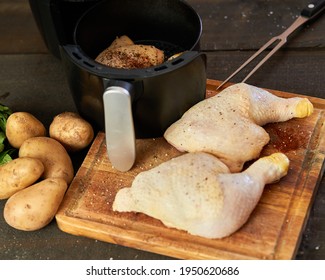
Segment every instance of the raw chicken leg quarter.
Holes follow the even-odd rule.
[[[229,87],[214,97],[204,100],[190,108],[181,118],[167,129],[164,135],[167,141],[179,150],[190,152],[163,163],[152,169],[138,174],[134,180],[131,187],[122,189],[117,193],[113,206],[113,211],[128,212],[141,212],[159,220],[166,226],[186,231],[191,234],[209,238],[222,238],[228,236],[236,231],[245,224],[260,199],[265,185],[279,180],[288,173],[289,159],[283,153],[275,153],[269,156],[258,159],[244,171],[240,173],[245,162],[259,157],[261,150],[269,141],[269,135],[261,126],[271,122],[282,122],[294,118],[301,118],[309,116],[313,111],[313,106],[307,98],[281,98],[261,89],[242,83]]]
[[[222,238],[235,232],[246,222],[259,201],[265,185],[277,181],[288,173],[289,159],[283,153],[276,153],[258,160],[242,173],[231,174],[227,166],[214,156],[201,152],[185,154],[163,163],[153,169],[138,174],[130,187],[121,189],[117,194],[113,206],[113,210],[123,212],[141,212],[159,220],[166,226],[186,231],[191,234],[209,238]]]
[[[265,124],[275,122],[282,122],[294,118],[303,118],[312,114],[313,110],[313,105],[308,99],[296,97],[287,99],[278,97],[262,89],[242,83],[227,88],[217,95],[202,101],[191,108],[176,122],[167,129],[164,135],[165,139],[172,145],[180,151],[195,152],[201,151],[210,153],[216,156],[229,167],[231,172],[237,172],[241,171],[245,162],[254,159],[258,158],[262,149],[270,140],[268,133],[261,127]]]

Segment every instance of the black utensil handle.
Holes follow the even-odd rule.
[[[317,13],[319,12],[324,8],[325,4],[325,0],[316,0],[309,2],[306,7],[302,10],[301,15],[309,18],[313,16]]]

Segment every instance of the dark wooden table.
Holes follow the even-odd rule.
[[[0,102],[10,107],[15,111],[28,111],[40,119],[45,125],[49,125],[55,115],[64,111],[77,111],[69,91],[61,62],[48,52],[34,21],[28,2],[24,0],[0,0]],[[203,23],[203,31],[200,48],[208,55],[207,77],[211,79],[223,80],[272,36],[277,35],[290,25],[307,2],[307,0],[274,0],[262,1],[250,0],[246,1],[234,0],[188,0],[201,16]],[[325,76],[325,14],[317,20],[307,25],[292,36],[286,46],[279,51],[249,79],[248,83],[261,87],[325,98],[324,80]],[[170,259],[167,257],[64,233],[57,228],[55,221],[43,229],[35,232],[24,232],[13,229],[6,224],[1,213],[0,218],[0,259],[154,259]],[[318,190],[315,195],[300,245],[297,251],[296,259],[325,259],[325,177],[320,179]],[[85,156],[87,151],[72,156],[76,171]],[[242,81],[245,71],[232,82]],[[2,214],[5,201],[0,201],[0,211]]]

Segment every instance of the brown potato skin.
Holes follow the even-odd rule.
[[[19,150],[19,157],[29,157],[39,159],[43,163],[44,167],[44,173],[42,174],[42,178],[62,178],[69,184],[72,180],[74,176],[74,171],[71,159],[68,153],[64,147],[56,140],[49,137],[35,137],[25,140]]]
[[[20,148],[20,147],[24,141],[30,138],[38,136],[46,136],[46,129],[44,125],[35,117],[31,114],[26,112],[15,112],[10,115],[7,120],[6,129],[6,135],[9,142],[12,147],[16,148]]]
[[[50,178],[44,180],[18,192],[11,196],[7,201],[4,208],[4,219],[9,225],[17,229],[25,231],[32,231],[40,229],[44,227],[50,223],[54,217],[62,201],[68,185],[67,185],[66,181],[60,178]]]
[[[40,178],[44,171],[44,166],[39,159],[25,157],[15,159],[5,164],[0,166],[0,199],[6,199],[21,190],[33,184]]]
[[[74,152],[79,151],[85,148],[90,144],[94,137],[94,131],[90,123],[85,120],[77,114],[72,112],[65,112],[60,114],[55,117],[50,125],[49,130],[49,134],[51,138],[55,139],[61,143],[65,147],[68,152]]]

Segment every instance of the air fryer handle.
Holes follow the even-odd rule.
[[[109,159],[116,170],[125,172],[132,168],[136,157],[135,140],[135,136],[132,111],[132,97],[127,87],[119,86],[108,86],[104,92],[103,97],[105,121],[105,128],[107,151]]]

